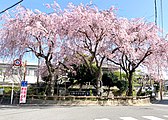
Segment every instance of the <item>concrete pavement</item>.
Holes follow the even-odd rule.
[[[152,104],[141,106],[61,106],[42,104],[38,104],[26,105],[28,104],[22,105],[0,105],[0,120],[51,120],[168,120],[168,100],[165,96],[163,101],[157,101]]]

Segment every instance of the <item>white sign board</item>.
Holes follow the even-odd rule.
[[[3,94],[4,89],[2,88],[0,88],[0,95],[4,95]]]
[[[26,99],[27,91],[27,81],[22,81],[21,85],[20,98],[20,102],[18,103],[26,103]]]

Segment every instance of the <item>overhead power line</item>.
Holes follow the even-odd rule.
[[[20,0],[20,1],[9,7],[0,12],[0,14],[1,14],[10,9],[22,2],[24,1],[22,0]]]

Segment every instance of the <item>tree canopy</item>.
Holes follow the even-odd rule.
[[[60,63],[70,69],[72,64],[79,64],[84,63],[91,72],[95,71],[92,66],[94,62],[98,69],[96,74],[96,78],[97,92],[101,86],[100,87],[100,82],[102,78],[102,65],[109,61],[121,67],[126,74],[127,79],[129,82],[129,91],[128,95],[132,95],[132,76],[136,69],[141,66],[146,67],[146,69],[153,69],[159,64],[161,68],[161,63],[154,62],[162,58],[166,59],[167,57],[165,53],[168,49],[162,49],[168,44],[166,40],[159,36],[159,30],[155,24],[147,22],[142,19],[131,19],[121,18],[116,15],[114,6],[106,10],[99,10],[96,6],[84,5],[83,4],[77,5],[69,4],[67,8],[63,10],[61,10],[58,4],[56,2],[51,6],[54,12],[49,14],[41,12],[38,10],[33,11],[20,6],[16,8],[18,9],[12,14],[8,13],[2,16],[3,24],[2,28],[0,28],[0,38],[1,42],[0,47],[0,55],[8,57],[13,56],[21,56],[28,52],[32,52],[38,58],[43,58],[47,71],[49,78],[50,84],[52,84],[55,79],[56,70],[59,63]],[[50,6],[48,3],[47,5],[49,8]],[[164,65],[167,65],[166,61]]]

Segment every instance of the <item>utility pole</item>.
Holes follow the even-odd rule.
[[[161,79],[160,72],[160,60],[157,62],[159,62],[158,65],[158,77],[160,81],[159,85],[160,89],[160,100],[164,99],[163,98],[163,94],[162,96],[163,91],[162,87],[163,89],[163,80]],[[162,34],[162,38],[163,36],[163,4],[162,0],[160,0],[160,9],[161,13],[160,11],[161,17],[161,22]],[[154,4],[155,12],[154,11],[155,17],[155,25],[157,25],[157,0],[154,0]]]
[[[161,12],[161,22],[162,34],[162,38],[163,36],[163,5],[162,0],[160,0]],[[163,79],[161,79],[160,82],[160,100],[163,100],[163,93],[162,95],[163,91]]]
[[[39,88],[39,84],[40,74],[39,70],[40,64],[40,58],[38,56],[38,62],[37,75],[37,87],[36,85],[37,89],[36,87],[36,92],[38,95]]]
[[[154,9],[155,13],[154,11],[155,17],[155,25],[157,25],[157,0],[154,0],[154,5],[155,11]]]

